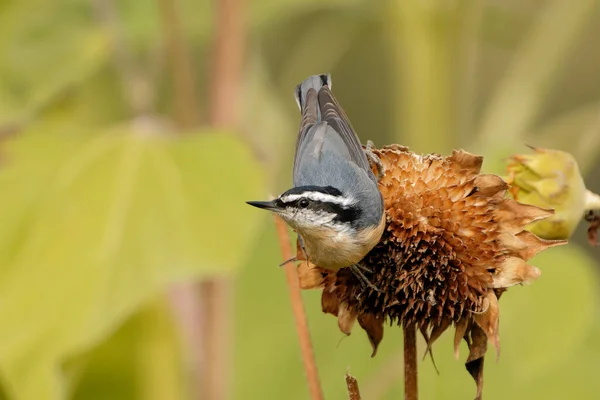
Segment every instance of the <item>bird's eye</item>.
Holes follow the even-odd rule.
[[[309,205],[309,201],[306,199],[301,199],[298,204],[300,208],[307,208]]]

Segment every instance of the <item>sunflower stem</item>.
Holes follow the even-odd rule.
[[[415,325],[404,326],[404,364],[405,400],[418,400],[418,377],[417,362],[416,339],[416,329]]]
[[[315,357],[308,327],[306,315],[299,286],[297,270],[294,263],[288,263],[284,266],[286,278],[288,288],[300,346],[302,358],[309,389],[311,400],[324,400],[322,389],[320,383]],[[292,258],[292,250],[290,246],[290,240],[287,227],[282,219],[276,216],[275,221],[279,242],[283,259],[288,259]]]
[[[589,190],[586,191],[585,200],[585,209],[586,211],[593,210],[600,210],[600,195],[594,193]]]

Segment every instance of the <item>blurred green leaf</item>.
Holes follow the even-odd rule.
[[[147,400],[184,399],[185,387],[183,361],[181,344],[167,302],[156,299],[145,305],[108,339],[83,358],[69,363],[71,367],[67,371],[78,367],[78,382],[71,398],[75,400],[124,400],[143,399]]]
[[[56,4],[35,0],[26,1],[8,1],[0,15],[0,83],[0,126],[19,124],[30,118],[51,100],[64,91],[90,77],[109,58],[109,36],[105,31],[85,23],[84,18],[74,18],[75,12],[69,3]],[[37,11],[32,13],[32,8]]]
[[[231,135],[220,133],[191,134],[183,137],[162,136],[123,126],[109,133],[87,138],[31,134],[20,136],[6,145],[7,163],[0,173],[0,216],[4,222],[0,234],[0,368],[9,393],[15,399],[64,399],[68,385],[61,376],[60,366],[64,360],[98,342],[135,310],[142,301],[174,281],[213,274],[232,273],[252,246],[257,221],[264,214],[249,211],[243,200],[264,197],[264,178],[250,151]]]
[[[485,148],[492,148],[503,158],[515,150],[512,146],[519,143],[531,127],[546,101],[547,95],[556,75],[583,29],[587,24],[596,4],[596,0],[582,0],[575,3],[568,3],[561,0],[554,0],[541,10],[537,19],[515,55],[514,59],[503,80],[499,82],[497,89],[484,113],[479,134],[477,152],[485,152]]]
[[[578,162],[581,171],[585,174],[593,165],[597,158],[598,151],[600,148],[600,104],[598,102],[583,105],[556,116],[545,123],[531,137],[527,139],[529,144],[539,147],[554,148],[559,149],[573,154]],[[577,136],[577,140],[573,140],[573,136]]]

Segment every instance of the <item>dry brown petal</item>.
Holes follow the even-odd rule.
[[[317,267],[313,264],[306,261],[302,261],[298,266],[298,276],[299,284],[300,288],[304,290],[311,289],[315,289],[322,288],[324,283],[324,276],[322,272],[321,273],[322,269]]]
[[[338,316],[338,312],[340,307],[340,300],[336,294],[328,290],[324,290],[322,296],[321,300],[322,306],[322,311],[325,313],[333,314],[334,316]]]
[[[432,350],[432,346],[435,341],[446,331],[451,324],[452,320],[448,318],[444,318],[439,325],[434,325],[431,330],[431,333],[426,336],[425,338],[427,346],[426,353],[429,352],[433,359]]]
[[[565,244],[569,241],[565,240],[551,240],[543,239],[528,231],[523,231],[516,235],[516,236],[526,247],[516,254],[516,255],[524,260],[528,260],[532,258],[540,252],[549,248],[552,247]]]
[[[529,283],[536,279],[541,275],[541,271],[537,268],[528,264],[520,258],[516,257],[506,257],[503,261],[499,263],[493,276],[492,288],[504,288],[513,286],[517,284],[525,283]]]
[[[358,314],[355,308],[351,308],[345,303],[341,303],[339,307],[338,314],[338,324],[340,331],[347,335],[350,335]]]
[[[381,341],[383,337],[384,329],[384,322],[383,318],[378,318],[372,314],[363,314],[358,314],[358,320],[359,324],[366,332],[368,336],[369,341],[372,346],[372,353],[371,357],[375,357],[378,349],[378,346]]]
[[[500,204],[500,209],[496,213],[497,217],[502,228],[507,231],[513,234],[516,234],[522,231],[525,226],[531,223],[548,217],[554,214],[554,210],[545,209],[535,206],[518,202],[514,200],[506,200]]]
[[[480,172],[483,161],[483,157],[474,155],[469,153],[462,150],[454,150],[452,154],[448,159],[453,165],[456,165],[462,168],[464,174],[470,174],[472,175],[477,174]],[[455,172],[459,172],[459,170]]]
[[[476,382],[477,388],[477,392],[475,400],[482,400],[483,380],[483,375],[484,357],[487,350],[487,336],[479,326],[473,323],[469,333],[471,339],[466,341],[469,344],[470,354],[465,364],[466,368]]]
[[[485,299],[486,306],[484,313],[477,313],[473,314],[473,319],[482,329],[496,349],[498,358],[500,353],[499,330],[499,305],[498,300],[494,291],[490,290]]]
[[[457,360],[459,358],[459,354],[460,342],[464,338],[466,333],[469,326],[469,318],[465,316],[456,322],[455,326],[454,347],[454,355]]]
[[[477,176],[474,180],[474,184],[477,189],[477,195],[481,196],[490,197],[494,197],[499,194],[500,196],[504,196],[505,193],[509,186],[502,178],[496,175],[487,174]]]

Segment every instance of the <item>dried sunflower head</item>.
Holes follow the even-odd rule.
[[[373,151],[381,160],[386,172],[379,185],[385,201],[387,225],[381,241],[361,262],[373,272],[366,277],[381,291],[363,288],[351,272],[344,268],[336,273],[322,269],[306,261],[299,264],[298,270],[301,288],[323,288],[322,311],[337,316],[340,331],[349,334],[356,320],[366,332],[373,347],[373,357],[383,336],[383,326],[386,321],[406,326],[413,325],[420,329],[429,346],[451,325],[455,326],[455,354],[463,337],[471,348],[466,367],[478,383],[478,396],[481,392],[483,358],[489,339],[498,350],[499,296],[510,286],[535,280],[540,274],[540,270],[526,263],[528,259],[546,248],[565,242],[542,239],[523,229],[530,223],[552,215],[554,211],[520,203],[505,196],[508,186],[499,176],[479,174],[483,158],[458,150],[448,157],[433,155],[419,156],[398,145],[392,145]]]
[[[532,224],[528,229],[537,235],[549,239],[567,239],[572,235],[578,225],[584,218],[590,223],[589,238],[591,245],[596,244],[597,218],[593,216],[600,210],[600,197],[587,189],[575,158],[569,153],[560,150],[533,148],[534,154],[514,155],[507,166],[508,182],[512,186],[510,191],[514,198],[521,202],[555,210],[555,214],[546,219]]]

